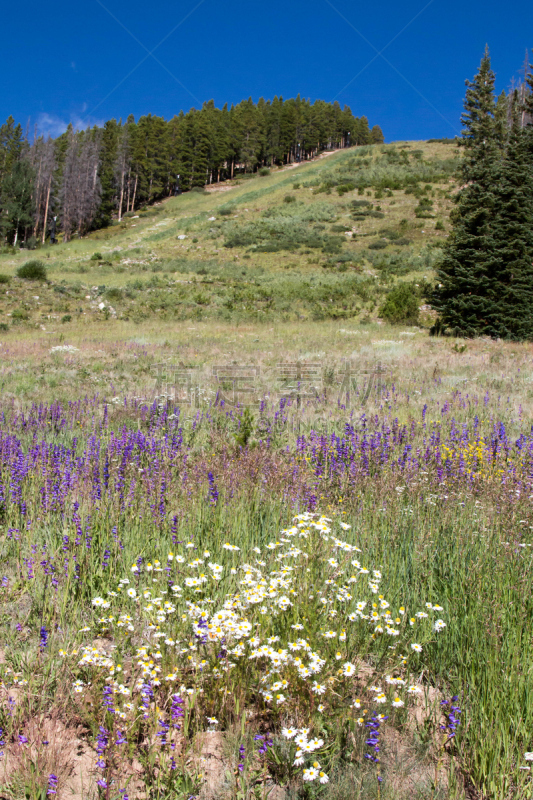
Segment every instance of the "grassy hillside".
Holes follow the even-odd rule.
[[[533,466],[531,344],[428,336],[429,311],[415,325],[391,326],[378,317],[385,297],[398,282],[407,282],[419,304],[448,230],[458,152],[452,143],[402,143],[335,153],[310,163],[171,199],[82,240],[0,258],[0,500],[0,740],[0,798],[43,800],[52,775],[59,780],[58,800],[130,797],[136,800],[271,798],[282,800],[522,799],[533,797],[533,787],[524,754],[533,750],[533,673],[527,666],[533,633],[531,591]],[[272,704],[263,665],[224,640],[206,641],[195,620],[246,596],[252,570],[276,590],[281,576],[290,601],[249,612],[255,640],[296,653],[298,629],[324,661],[320,689],[295,665],[268,673],[285,700]],[[295,761],[296,745],[281,732],[289,726],[307,729],[324,743],[315,752],[328,783],[308,782]],[[288,539],[293,514],[318,511],[332,519],[333,538]],[[283,370],[296,362],[319,370],[319,390],[300,395],[282,385]],[[219,400],[233,390],[228,368],[245,365],[257,392],[238,396],[239,407]],[[380,765],[368,759],[369,717],[383,711]],[[48,268],[48,282],[23,281],[14,274],[29,257],[40,258]],[[187,367],[199,392],[188,406],[173,375]],[[373,616],[358,616],[362,598],[386,624],[386,637]],[[452,696],[462,711],[456,739],[450,716]],[[194,576],[203,558],[211,571],[201,587]],[[346,395],[346,362],[351,362],[357,383]],[[369,381],[379,362],[385,374],[381,385]],[[363,583],[368,570],[381,586]]]
[[[376,318],[384,296],[396,280],[422,281],[429,278],[447,230],[458,154],[455,144],[400,143],[339,151],[306,164],[172,198],[83,239],[39,250],[34,254],[46,263],[51,284],[37,289],[14,279],[0,298],[0,322],[16,327],[55,326],[59,323],[78,327],[83,321],[112,317],[139,322],[145,319],[178,320],[216,319],[228,322],[349,319],[368,322]],[[11,277],[28,257],[28,252],[0,255],[0,272]]]

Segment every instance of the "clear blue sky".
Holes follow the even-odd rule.
[[[387,141],[452,136],[458,132],[465,80],[474,76],[486,42],[490,47],[499,91],[508,87],[513,76],[519,79],[526,46],[533,49],[533,3],[520,0],[505,3],[494,0],[418,0],[363,2],[351,0],[218,0],[181,0],[171,3],[160,0],[57,0],[51,4],[29,0],[21,7],[10,2],[3,10],[3,32],[0,59],[2,86],[0,93],[0,120],[11,114],[22,124],[39,122],[42,131],[57,135],[70,120],[78,126],[110,119],[150,113],[169,117],[211,98],[219,105],[235,103],[246,97],[301,96],[349,104],[355,115],[367,115],[371,124],[381,124]]]

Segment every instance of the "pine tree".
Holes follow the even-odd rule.
[[[509,99],[505,91],[502,91],[498,97],[495,108],[494,119],[495,132],[496,142],[502,151],[506,149],[509,133]]]
[[[463,126],[463,133],[461,143],[466,150],[462,163],[463,179],[465,183],[475,180],[480,180],[484,178],[486,165],[490,165],[494,156],[493,147],[497,146],[495,120],[496,106],[494,92],[495,77],[491,67],[490,55],[487,45],[477,74],[472,82],[466,81],[467,90],[464,105],[464,113],[461,119]]]
[[[24,140],[22,128],[20,124],[15,125],[14,119],[11,115],[0,128],[0,182],[10,173],[14,165],[21,157],[24,150]]]
[[[465,112],[462,118],[464,127],[462,143],[466,150],[462,166],[464,186],[457,196],[457,207],[452,213],[453,230],[446,244],[442,261],[437,271],[438,285],[432,296],[432,306],[440,313],[439,326],[450,329],[457,335],[473,336],[489,332],[493,297],[494,265],[492,253],[494,245],[491,225],[496,209],[495,186],[500,177],[501,153],[496,138],[494,119],[495,106],[494,95],[494,75],[491,69],[489,53],[486,49],[478,72],[473,82],[467,81]]]
[[[383,133],[379,125],[374,125],[370,133],[371,144],[381,144],[385,141]]]
[[[108,226],[111,222],[115,207],[116,191],[116,167],[118,143],[121,133],[121,128],[113,118],[105,123],[101,136],[101,148],[98,173],[101,189],[101,198],[95,220],[95,226],[99,228]]]
[[[525,123],[526,145],[528,156],[527,156],[529,164],[533,167],[533,65],[529,65],[529,69],[526,76],[526,82],[527,92],[525,93],[524,108],[524,113],[523,118]]]
[[[13,164],[9,173],[4,176],[1,187],[1,204],[0,227],[1,234],[13,245],[17,245],[18,240],[33,223],[33,203],[32,199],[34,172],[27,158],[21,158]]]
[[[496,185],[494,214],[491,224],[491,260],[487,267],[487,275],[490,288],[490,309],[486,317],[485,332],[492,336],[517,340],[533,338],[533,169],[528,157],[527,135],[520,125],[522,114],[515,97],[514,117],[506,153],[501,168],[500,179]]]

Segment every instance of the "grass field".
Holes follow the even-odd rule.
[[[424,798],[529,798],[533,793],[526,753],[533,749],[532,601],[531,597],[533,461],[531,344],[429,337],[430,312],[422,308],[418,325],[389,325],[378,316],[387,292],[401,280],[415,286],[429,280],[450,224],[456,155],[453,144],[403,143],[339,152],[300,167],[173,199],[81,240],[35,252],[48,267],[48,283],[25,282],[14,275],[28,253],[0,255],[1,286],[0,569],[0,796],[9,800],[155,798],[387,799]]]

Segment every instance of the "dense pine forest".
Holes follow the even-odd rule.
[[[113,217],[118,219],[140,207],[174,193],[179,175],[179,190],[185,191],[270,167],[313,158],[322,151],[335,148],[380,143],[385,140],[379,125],[370,129],[366,116],[355,118],[349,107],[317,100],[314,104],[298,96],[288,100],[276,97],[271,101],[260,100],[256,105],[251,98],[235,106],[217,109],[213,101],[168,120],[149,114],[136,121],[132,115],[124,122],[113,119],[82,131],[74,130],[71,124],[60,137],[46,139],[36,131],[30,144],[28,133],[11,117],[0,128],[0,237],[5,245],[33,247],[61,234],[64,241],[110,224]]]

